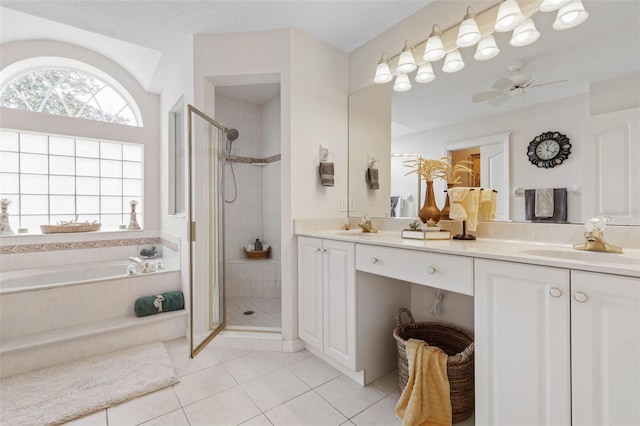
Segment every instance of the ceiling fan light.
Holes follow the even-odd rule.
[[[443,45],[441,37],[441,33],[440,28],[435,24],[431,33],[426,43],[425,51],[423,59],[428,62],[433,62],[439,60],[445,56],[446,52]]]
[[[419,67],[415,77],[415,81],[419,83],[427,83],[433,81],[435,78],[435,76],[432,65],[431,63],[427,62]]]
[[[513,30],[517,26],[525,20],[525,18],[516,0],[505,0],[500,5],[497,16],[496,22],[494,28],[495,32],[505,32]]]
[[[410,90],[411,88],[412,87],[407,74],[398,74],[396,77],[395,82],[393,88],[394,91],[400,92],[404,92]]]
[[[563,30],[572,28],[581,24],[588,18],[589,14],[584,8],[581,0],[572,0],[571,2],[559,9],[557,17],[553,24],[553,28],[557,30]]]
[[[452,73],[459,71],[463,69],[465,65],[459,50],[455,50],[450,52],[446,55],[445,62],[442,69],[443,72]]]
[[[464,17],[464,19],[460,25],[458,35],[456,41],[456,45],[459,47],[467,47],[475,45],[481,39],[481,35],[472,8],[468,6],[467,13]]]
[[[549,12],[554,11],[562,7],[571,1],[572,0],[544,0],[541,4],[539,8],[540,12]]]
[[[514,29],[512,37],[510,41],[510,45],[518,47],[527,45],[531,44],[540,38],[540,34],[531,18],[527,18],[524,22]]]
[[[377,84],[382,84],[390,82],[393,79],[388,62],[387,55],[386,53],[383,53],[379,62],[377,66],[376,71],[373,82]]]
[[[489,35],[484,37],[479,41],[474,58],[475,59],[481,61],[491,59],[499,54],[500,50],[497,45],[495,39],[493,35]]]
[[[398,62],[397,71],[404,74],[412,72],[416,70],[417,68],[413,54],[412,50],[413,50],[411,46],[407,43],[404,48],[400,55]]]

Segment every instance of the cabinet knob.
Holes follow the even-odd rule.
[[[429,266],[427,270],[428,274],[433,275],[436,271],[435,267]]]
[[[557,298],[561,297],[562,295],[563,294],[561,290],[555,287],[554,287],[549,290],[549,293],[552,297]]]
[[[316,247],[316,252],[322,252],[322,249],[318,247],[317,249]]]
[[[576,292],[575,294],[574,292],[574,297],[577,302],[582,303],[586,302],[588,300],[588,296],[585,293],[581,292]]]
[[[371,263],[374,264],[376,264],[378,261],[378,259],[374,257],[371,258]]]

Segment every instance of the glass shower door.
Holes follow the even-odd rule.
[[[224,289],[225,276],[224,261],[224,178],[223,174],[225,157],[224,144],[227,129],[191,105],[188,105],[188,192],[190,206],[189,211],[189,263],[190,343],[191,357],[196,356],[226,325]]]

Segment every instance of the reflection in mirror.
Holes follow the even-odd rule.
[[[391,153],[391,210],[390,217],[407,218],[416,218],[421,205],[421,184],[422,180],[419,175],[415,173],[407,174],[410,169],[406,167],[405,161],[410,160],[417,160],[420,156],[419,154],[403,153]]]
[[[373,90],[380,99],[392,98],[387,124],[392,128],[386,152],[415,153],[427,158],[440,158],[450,150],[444,147],[459,141],[468,141],[498,134],[510,134],[504,158],[504,189],[499,192],[504,207],[503,220],[525,221],[525,196],[515,189],[568,188],[568,222],[578,223],[592,216],[609,214],[615,218],[613,224],[637,224],[640,220],[640,180],[637,176],[640,138],[632,136],[639,125],[640,89],[640,1],[617,2],[594,0],[585,3],[590,18],[580,26],[564,31],[553,31],[554,13],[537,13],[533,18],[541,34],[540,39],[529,46],[515,47],[509,45],[510,33],[494,33],[501,54],[488,61],[475,61],[472,48],[460,49],[466,65],[463,71],[451,74],[441,73],[442,61],[432,63],[437,78],[429,83],[415,83],[409,92],[392,92],[391,84],[370,86],[352,95],[357,98],[373,101],[366,91]],[[558,131],[571,139],[572,153],[563,163],[551,168],[540,168],[528,161],[527,148],[533,138],[546,131]],[[358,207],[365,199],[370,216],[388,216],[389,199],[378,200],[362,191],[349,176],[349,197],[353,199],[357,210],[349,215],[359,216]],[[473,94],[486,92],[499,82],[525,79],[542,85],[515,92],[509,90],[496,102],[474,99]],[[367,138],[350,139],[349,148],[351,170],[351,153],[366,150]],[[361,117],[367,120],[358,124],[362,128],[380,125],[381,116]],[[451,14],[460,14],[460,3],[450,2]],[[443,182],[436,181],[436,195],[443,197]],[[603,158],[608,163],[605,168],[597,166]],[[386,185],[392,186],[394,175]],[[436,23],[425,22],[426,28]],[[380,189],[385,186],[381,176]],[[604,120],[609,114],[616,117]],[[481,163],[481,187],[483,168]],[[491,187],[500,185],[492,182]]]

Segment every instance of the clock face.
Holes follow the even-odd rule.
[[[564,135],[558,132],[545,132],[538,136],[529,144],[527,154],[530,162],[540,168],[551,168],[561,164],[565,160],[569,157],[571,145],[568,138]]]

